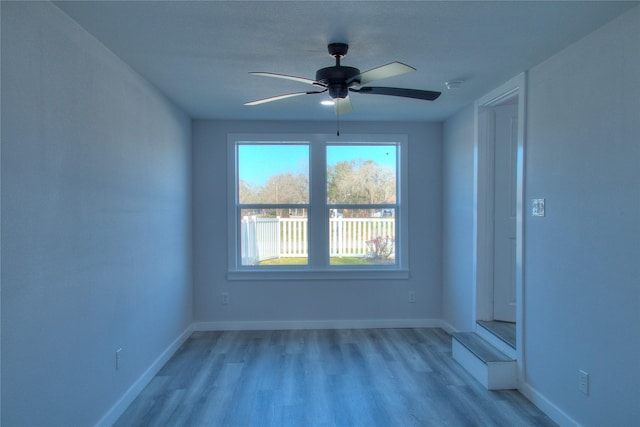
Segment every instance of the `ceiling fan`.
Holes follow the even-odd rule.
[[[336,65],[318,70],[314,80],[306,78],[266,72],[253,72],[249,74],[296,81],[314,86],[320,89],[315,91],[298,92],[280,95],[245,103],[244,105],[256,105],[302,95],[313,95],[327,92],[334,101],[334,108],[337,115],[349,113],[353,110],[349,96],[350,93],[387,95],[433,101],[440,96],[442,92],[391,87],[366,86],[371,82],[415,71],[415,68],[399,62],[394,62],[363,72],[357,68],[340,65],[340,60],[347,54],[348,45],[344,43],[330,43],[328,47],[329,54],[336,59]]]

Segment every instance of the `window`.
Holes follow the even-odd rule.
[[[229,135],[229,181],[233,186],[229,196],[229,279],[246,279],[329,278],[342,276],[356,278],[407,278],[406,185],[406,136],[400,135],[344,135],[339,138],[327,135],[316,135],[279,137],[268,135]]]
[[[237,174],[235,179],[237,192],[236,215],[240,230],[240,255],[238,259],[241,266],[272,265],[308,265],[309,148],[308,143],[293,142],[287,143],[269,143],[239,142],[236,146],[236,154]]]

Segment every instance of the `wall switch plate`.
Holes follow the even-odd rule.
[[[580,391],[586,395],[589,395],[589,374],[583,370],[579,370],[579,385],[578,387]]]
[[[532,199],[532,216],[536,216],[543,217],[545,216],[545,199],[543,198],[541,199]]]
[[[416,301],[415,291],[412,290],[408,292],[408,302],[411,303],[415,303]]]
[[[229,295],[227,292],[223,292],[221,295],[221,301],[222,305],[228,305],[229,303]]]
[[[121,359],[122,348],[120,348],[116,350],[115,357],[115,369],[118,370],[120,369],[121,363],[122,362]]]

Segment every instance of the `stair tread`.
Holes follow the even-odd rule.
[[[464,333],[454,333],[453,337],[481,360],[485,363],[498,362],[509,362],[514,360],[499,350],[475,333],[471,332],[466,332]]]
[[[486,321],[480,320],[476,323],[514,349],[516,348],[516,338],[515,323],[506,322],[500,321]]]

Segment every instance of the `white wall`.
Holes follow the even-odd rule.
[[[640,221],[640,8],[636,7],[528,72],[525,169],[525,212],[530,212],[531,198],[545,198],[547,216],[543,218],[525,216],[524,279],[524,361],[526,369],[524,391],[556,419],[565,423],[575,422],[587,426],[636,425],[640,415]],[[473,311],[472,287],[468,282],[473,261],[467,234],[471,228],[468,207],[472,200],[473,176],[467,170],[473,156],[473,144],[469,141],[474,115],[464,110],[444,124],[444,231],[443,308],[445,321],[468,330],[467,314]],[[590,373],[590,395],[585,397],[578,389],[578,369]]]
[[[640,418],[640,226],[640,6],[635,8],[531,70],[529,74],[526,164],[526,198],[546,198],[546,218],[525,218],[525,338],[526,382],[582,425],[634,425]],[[578,368],[589,372],[591,389],[589,397],[578,392]]]
[[[192,290],[190,276],[190,120],[154,89],[52,4],[39,2],[2,2],[2,426],[85,426],[95,424],[155,360],[187,327],[192,321]],[[115,371],[115,349],[122,347],[122,369]]]
[[[227,219],[226,196],[231,184],[227,182],[227,134],[264,132],[277,133],[330,133],[335,131],[335,122],[239,122],[195,121],[193,155],[194,247],[194,282],[195,320],[201,322],[216,322],[220,325],[236,322],[254,325],[258,322],[275,322],[292,327],[300,326],[305,321],[316,324],[346,325],[358,321],[380,324],[393,320],[403,319],[415,324],[423,319],[441,319],[441,157],[441,124],[391,123],[362,123],[342,122],[341,133],[380,133],[407,134],[409,138],[410,270],[410,280],[334,281],[319,280],[302,283],[294,281],[230,281],[226,280],[227,262]],[[408,289],[415,289],[417,302],[413,304],[408,303]],[[221,292],[229,292],[229,305],[221,306]]]
[[[473,262],[474,244],[473,234],[474,230],[474,108],[471,106],[459,112],[444,123],[443,168],[443,276],[442,303],[443,317],[454,329],[462,331],[473,331],[475,324],[475,301],[474,266]]]

